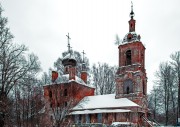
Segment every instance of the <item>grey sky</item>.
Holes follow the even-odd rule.
[[[118,48],[114,43],[116,33],[122,39],[128,31],[128,25],[131,2],[130,0],[0,0],[4,9],[4,16],[8,17],[9,21],[8,25],[15,37],[14,42],[24,44],[29,47],[30,52],[37,54],[40,60],[43,71],[47,72],[49,67],[53,67],[53,62],[60,56],[63,51],[67,50],[67,39],[65,35],[69,32],[71,39],[71,45],[73,49],[81,52],[85,49],[86,55],[89,59],[91,64],[99,62],[105,62],[111,65],[118,65]],[[141,35],[141,41],[145,44],[146,50],[146,65],[148,80],[148,91],[152,88],[154,77],[154,73],[158,68],[159,63],[168,60],[171,53],[180,50],[180,44],[179,40],[180,34],[180,8],[179,10],[180,0],[133,0],[136,24],[136,32]]]

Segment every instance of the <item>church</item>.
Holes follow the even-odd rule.
[[[94,95],[95,88],[87,85],[87,73],[86,66],[83,61],[82,66],[81,77],[76,76],[76,68],[77,62],[73,54],[70,50],[70,46],[68,41],[68,54],[63,58],[62,63],[64,66],[64,71],[63,80],[54,84],[46,85],[44,87],[44,97],[47,103],[46,102],[45,110],[51,112],[51,116],[50,114],[46,116],[47,121],[53,125],[57,115],[58,110],[55,113],[55,109],[61,109],[63,112],[67,117],[65,124],[70,124],[97,123],[102,123],[108,125],[115,124],[135,126],[152,126],[151,122],[147,118],[148,114],[147,99],[147,79],[145,65],[145,47],[141,41],[140,35],[137,35],[135,31],[136,23],[134,16],[133,7],[131,7],[130,17],[129,24],[129,31],[123,39],[122,43],[118,46],[119,52],[119,64],[115,79],[116,83],[116,91],[114,94],[98,95]],[[63,117],[61,113],[61,116],[59,116],[59,120]],[[62,109],[59,107],[65,107]],[[69,106],[69,110],[65,111],[67,110]]]

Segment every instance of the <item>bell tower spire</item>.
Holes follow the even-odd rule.
[[[133,19],[135,15],[133,9],[133,4],[131,0],[131,7],[130,18],[131,18],[129,22],[129,32],[135,32],[135,22],[137,22]]]
[[[68,49],[69,54],[70,52],[70,47],[71,49],[70,44],[70,39],[71,39],[69,35],[69,32],[67,36],[66,34],[68,41],[68,47],[67,45]]]
[[[132,20],[135,15],[133,11],[133,4],[131,0],[131,9],[130,16]]]

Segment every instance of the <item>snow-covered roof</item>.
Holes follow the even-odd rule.
[[[77,76],[75,76],[75,81],[74,79],[70,80],[69,79],[69,74],[64,74],[66,75],[62,75],[62,77],[60,81],[60,82],[57,83],[68,83],[73,81],[79,84],[90,87],[94,88],[95,87],[89,86],[82,80],[82,79]]]
[[[129,107],[140,107],[140,106],[130,100],[126,98],[121,98],[115,99],[115,94],[109,94],[105,95],[101,95],[93,96],[88,96],[82,99],[73,109],[74,110],[78,110],[95,109],[112,108]]]
[[[72,59],[76,60],[76,59],[73,52],[72,53],[68,53],[62,60],[68,59]]]
[[[64,74],[66,75],[63,75],[57,78],[59,79],[56,80],[56,84],[66,83],[75,82],[82,85],[92,88],[95,88],[92,86],[90,86],[85,83],[82,79],[77,76],[75,76],[75,81],[74,79],[70,80],[69,79],[69,74]],[[48,83],[47,85],[49,85]],[[44,86],[46,86],[45,84]]]
[[[131,110],[119,109],[97,109],[93,110],[86,110],[78,111],[74,111],[70,113],[71,115],[82,114],[91,114],[104,113],[111,113],[124,112],[131,112]]]

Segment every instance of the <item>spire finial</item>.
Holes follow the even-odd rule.
[[[133,12],[133,2],[131,0],[131,12]]]
[[[71,49],[70,44],[70,39],[71,39],[69,35],[69,32],[67,36],[66,34],[68,41],[68,47],[67,45],[68,49],[69,54],[70,52],[70,47]]]
[[[83,53],[83,57],[82,66],[82,71],[86,71],[86,65],[84,59],[84,57],[85,53],[83,49],[82,55]]]
[[[85,53],[83,49],[82,55],[83,53],[83,64],[84,62],[84,57]]]
[[[133,2],[131,0],[131,9],[130,16],[132,20],[134,16],[135,15],[133,11]]]

